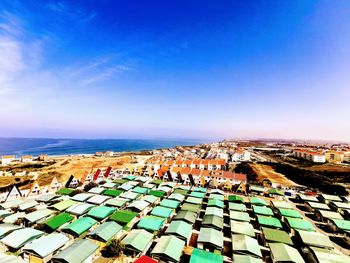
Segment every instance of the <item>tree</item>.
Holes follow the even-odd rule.
[[[99,185],[94,182],[90,182],[84,186],[84,191],[87,192],[91,189],[98,186]]]
[[[77,194],[83,193],[83,191],[79,189],[75,189],[70,195],[71,196],[73,196]]]
[[[119,239],[113,239],[110,243],[109,245],[105,246],[101,252],[101,253],[103,256],[108,258],[113,257],[119,257],[122,253],[125,246],[124,245]]]

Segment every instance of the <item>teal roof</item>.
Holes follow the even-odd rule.
[[[231,228],[231,232],[235,234],[242,234],[247,235],[253,237],[255,236],[255,234],[253,226],[249,222],[245,222],[232,220],[230,222]]]
[[[171,200],[167,199],[163,199],[160,204],[161,206],[166,207],[173,209],[175,209],[179,207],[180,203],[179,201]]]
[[[87,215],[96,219],[102,220],[103,219],[111,215],[115,210],[114,208],[106,206],[98,206],[93,208],[88,212],[88,214]]]
[[[348,220],[336,219],[332,219],[332,220],[336,226],[340,229],[344,231],[350,231],[350,221]]]
[[[252,207],[255,214],[270,216],[273,216],[273,212],[269,207],[263,206],[259,206],[253,205]]]
[[[223,209],[221,208],[214,207],[210,207],[208,206],[205,211],[205,215],[215,215],[221,218],[223,218]]]
[[[192,192],[191,191],[190,196],[201,198],[204,198],[206,194],[207,193],[199,192]]]
[[[217,199],[223,201],[224,199],[224,195],[211,193],[209,196],[209,199]]]
[[[129,232],[129,234],[122,240],[122,244],[123,242],[127,248],[138,251],[139,252],[143,252],[152,241],[154,235],[145,230],[141,229],[134,229]]]
[[[224,208],[224,202],[220,200],[216,199],[209,199],[208,204],[208,206],[212,206],[220,208]]]
[[[231,210],[229,213],[230,219],[236,220],[239,221],[243,221],[248,222],[250,221],[250,217],[248,213],[244,212],[236,211]]]
[[[223,247],[223,239],[224,239],[222,231],[214,230],[216,229],[203,227],[200,230],[199,235],[197,241],[199,243],[205,243],[210,245],[216,248],[221,250]]]
[[[176,221],[172,221],[166,230],[165,233],[166,234],[178,236],[179,238],[184,240],[188,240],[191,234],[192,230],[192,225],[184,221],[178,220],[174,220]]]
[[[195,187],[194,186],[193,191],[197,192],[201,192],[206,193],[207,192],[207,188],[199,187]]]
[[[216,254],[203,250],[195,248],[193,248],[191,257],[189,263],[223,263],[223,256],[221,255]]]
[[[299,218],[303,218],[301,214],[297,211],[293,209],[287,209],[281,208],[279,209],[278,209],[281,215],[281,216],[288,217]]]
[[[229,204],[229,210],[239,211],[246,212],[247,210],[245,205],[244,204],[230,203]]]
[[[152,215],[157,216],[165,218],[169,218],[173,212],[173,210],[172,209],[160,206],[155,207],[152,211],[151,214]]]
[[[315,231],[315,229],[311,222],[307,221],[303,219],[293,218],[289,218],[287,217],[286,219],[288,223],[288,224],[292,229],[303,230],[311,231]]]
[[[137,227],[143,229],[153,231],[157,231],[161,229],[165,221],[165,219],[160,217],[154,216],[143,216],[137,225]]]
[[[262,258],[262,255],[258,241],[256,239],[246,235],[238,234],[233,234],[232,237],[232,246],[233,252],[246,254]]]
[[[141,194],[146,194],[149,190],[148,188],[140,187],[138,186],[133,189],[132,190],[133,192]]]
[[[93,239],[98,240],[103,242],[107,242],[111,240],[121,229],[122,231],[122,226],[113,221],[109,221],[102,224],[97,227],[87,235]]]
[[[267,202],[266,204],[265,200],[262,199],[257,197],[250,197],[249,200],[250,203],[254,205],[267,206]]]
[[[257,216],[258,222],[260,226],[264,226],[278,228],[282,228],[282,224],[281,224],[280,220],[274,217],[264,216]]]
[[[62,228],[62,231],[67,232],[71,234],[79,236],[88,230],[94,225],[98,222],[92,218],[88,217],[83,217],[74,221],[68,225]]]

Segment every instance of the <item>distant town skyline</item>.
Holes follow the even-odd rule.
[[[204,138],[209,139],[240,138],[276,138],[350,141],[350,102],[350,1],[219,1],[62,1],[18,1],[4,0],[0,4],[0,137],[91,138]]]

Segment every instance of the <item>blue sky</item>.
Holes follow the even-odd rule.
[[[231,1],[131,1],[28,1],[2,0],[0,4],[0,136],[41,137],[108,138],[221,138],[246,137],[290,138],[350,140],[350,84],[350,1]]]

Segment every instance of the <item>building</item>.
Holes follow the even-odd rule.
[[[350,163],[350,152],[345,152],[344,155],[343,162]]]
[[[232,161],[234,162],[249,161],[250,159],[250,152],[249,152],[242,148],[237,148],[233,154],[232,155]]]
[[[311,151],[307,150],[295,150],[292,155],[298,158],[307,160],[311,162],[318,163],[325,163],[326,161],[326,157],[324,153]]]
[[[21,157],[21,162],[24,163],[29,163],[33,161],[33,156],[29,155],[26,155]]]
[[[1,164],[3,165],[7,165],[11,163],[11,162],[15,160],[15,156],[11,155],[7,156],[1,156]]]
[[[326,161],[330,163],[342,163],[344,159],[344,152],[332,151],[327,151],[325,154]]]
[[[46,154],[42,154],[38,156],[38,160],[41,161],[47,161],[48,159],[48,155]]]

